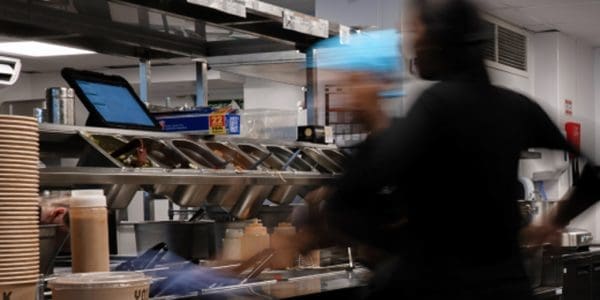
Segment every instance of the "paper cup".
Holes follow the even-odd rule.
[[[0,158],[0,169],[7,170],[15,172],[18,172],[23,170],[36,171],[39,173],[39,162],[24,161],[20,160],[10,159],[5,159],[1,157]]]
[[[22,300],[33,299],[37,299],[37,291],[38,293],[37,284],[37,280],[28,280],[25,284],[17,282],[8,282],[1,286],[0,287],[0,294],[5,295],[10,295],[8,300],[17,300],[24,299]]]
[[[10,206],[2,205],[0,200],[0,212],[29,212],[33,211],[37,213],[39,209],[38,208],[37,201],[31,201],[31,205],[27,205],[27,203],[25,203],[21,202],[20,205]]]
[[[38,136],[20,135],[16,133],[12,133],[1,132],[0,130],[0,143],[6,141],[33,142],[39,142],[39,138]]]
[[[39,132],[32,130],[23,130],[21,131],[13,129],[6,129],[1,126],[0,127],[0,135],[17,135],[22,137],[28,137],[28,138],[32,137],[38,139],[39,139]]]
[[[32,258],[14,259],[14,258],[10,260],[0,260],[0,268],[5,268],[13,266],[18,266],[16,267],[23,266],[38,266],[40,261],[36,261]]]
[[[19,149],[1,149],[0,147],[0,155],[4,156],[7,155],[16,155],[32,157],[39,157],[39,151],[35,150]]]
[[[0,267],[0,274],[10,273],[29,272],[39,272],[39,266],[38,264],[35,264],[31,265],[14,266],[10,267]]]
[[[12,225],[0,224],[0,234],[4,235],[8,232],[16,231],[20,231],[24,233],[27,233],[32,234],[39,231],[39,224],[35,224],[25,225],[26,224]]]
[[[9,282],[19,282],[27,280],[28,281],[34,279],[39,279],[40,274],[39,270],[31,270],[33,271],[22,272],[18,272],[8,273],[4,274],[0,273],[0,285],[5,284]]]
[[[27,141],[7,140],[3,140],[0,144],[0,149],[11,150],[22,150],[35,151],[39,151],[39,142],[33,141]]]
[[[9,130],[27,132],[33,132],[37,133],[39,132],[39,128],[35,126],[16,124],[18,123],[12,124],[1,124],[0,122],[0,130]]]
[[[4,187],[0,186],[0,198],[4,194],[16,194],[25,195],[29,193],[31,195],[37,194],[37,193],[39,189],[36,187],[8,187]]]
[[[0,246],[5,245],[3,244],[9,245],[20,244],[24,245],[33,244],[39,244],[39,235],[37,239],[28,239],[24,237],[14,234],[16,235],[8,236],[4,236],[0,237]]]
[[[0,151],[25,151],[39,153],[40,151],[39,147],[39,143],[35,142],[34,143],[30,143],[30,145],[16,144],[8,143],[4,143],[0,145]]]
[[[0,219],[0,227],[2,227],[15,226],[16,228],[28,226],[39,226],[39,220],[4,220]]]
[[[1,244],[0,242],[0,250],[3,251],[15,249],[16,250],[30,249],[34,249],[39,248],[39,241],[37,242],[27,243],[7,244]]]
[[[33,117],[27,116],[16,115],[4,114],[0,114],[0,121],[4,121],[9,122],[7,121],[14,122],[23,122],[29,124],[36,125],[37,127],[37,119]]]
[[[23,167],[15,164],[3,164],[5,165],[0,165],[0,173],[5,174],[29,175],[32,175],[39,176],[39,165],[33,168],[21,168]]]

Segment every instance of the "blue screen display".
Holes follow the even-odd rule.
[[[156,126],[153,121],[139,104],[134,97],[126,87],[82,80],[76,80],[76,82],[84,93],[88,98],[99,113],[107,122],[114,123],[148,126]]]

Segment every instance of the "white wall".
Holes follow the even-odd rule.
[[[304,102],[305,94],[302,87],[255,78],[248,78],[244,86],[244,101],[245,109],[266,109],[289,110],[298,110],[298,102]]]
[[[401,0],[316,0],[315,13],[319,17],[349,26],[374,26],[378,28],[394,28],[398,26],[400,20],[401,10]]]

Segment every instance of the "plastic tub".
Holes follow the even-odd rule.
[[[149,299],[149,290],[151,279],[140,273],[128,272],[104,272],[100,273],[91,273],[71,274],[60,276],[49,282],[49,286],[52,290],[52,300],[78,300],[82,299],[91,300],[130,300]]]

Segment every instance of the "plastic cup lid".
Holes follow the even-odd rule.
[[[71,192],[70,207],[76,207],[80,208],[91,207],[106,207],[107,203],[105,195],[103,190],[75,190]]]
[[[141,273],[131,272],[98,272],[96,273],[85,273],[69,274],[56,277],[56,279],[49,281],[48,285],[53,289],[86,289],[109,288],[127,288],[133,286],[146,285],[150,285],[151,278]]]

